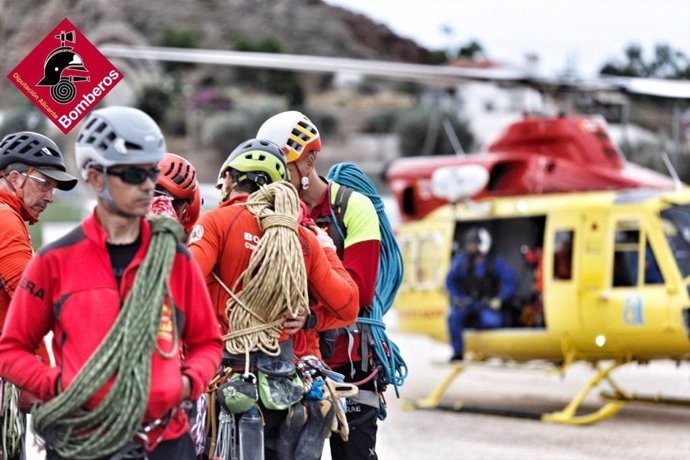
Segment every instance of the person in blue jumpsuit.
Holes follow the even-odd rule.
[[[517,282],[515,272],[501,256],[491,253],[491,236],[485,228],[471,227],[464,235],[464,250],[455,255],[451,262],[451,266],[446,278],[446,287],[450,295],[451,305],[448,321],[449,331],[453,349],[452,361],[462,361],[464,351],[463,330],[471,319],[476,321],[477,327],[483,329],[501,327],[503,322],[501,308],[516,292]]]

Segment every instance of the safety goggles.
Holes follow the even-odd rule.
[[[37,183],[40,190],[45,193],[53,193],[57,185],[46,179],[26,173],[20,173],[24,176],[32,180]]]
[[[107,174],[110,175],[119,177],[123,182],[128,184],[139,185],[145,182],[148,177],[155,183],[157,180],[161,171],[158,167],[147,169],[136,167],[130,167],[128,168],[119,170],[113,169],[108,169]]]

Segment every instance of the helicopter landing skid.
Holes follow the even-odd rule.
[[[608,380],[616,390],[617,394],[625,395],[610,377],[610,372],[625,363],[615,362],[602,369],[595,365],[597,372],[585,385],[563,410],[549,413],[501,408],[494,408],[464,405],[460,400],[450,405],[441,404],[440,400],[450,385],[467,367],[463,364],[454,365],[449,375],[424,399],[417,401],[407,401],[402,404],[404,409],[421,409],[466,412],[540,420],[545,422],[575,425],[584,425],[596,423],[616,415],[624,406],[626,401],[618,399],[610,401],[596,411],[587,414],[577,415],[577,411],[587,394],[603,380]]]
[[[536,420],[541,420],[543,415],[542,413],[536,411],[532,411],[517,409],[495,407],[477,406],[467,405],[460,402],[455,402],[457,403],[449,405],[445,404],[440,404],[434,407],[419,407],[416,409],[427,410],[432,410],[469,413],[488,415],[492,415],[515,418],[520,418]]]
[[[601,392],[599,396],[608,401],[616,401],[624,403],[642,403],[686,407],[690,407],[690,399],[670,397],[665,397],[661,395],[639,395],[627,392],[620,387],[616,382],[612,380],[609,375],[605,378],[613,389],[613,392]]]

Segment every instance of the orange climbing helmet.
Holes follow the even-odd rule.
[[[161,172],[156,185],[158,192],[170,196],[173,200],[173,204],[178,215],[178,219],[187,232],[191,230],[199,216],[202,204],[201,193],[195,169],[189,161],[178,155],[171,153],[167,153],[164,158],[159,164],[159,168]]]

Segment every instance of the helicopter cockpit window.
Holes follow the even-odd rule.
[[[571,230],[560,230],[555,232],[554,239],[553,268],[553,278],[556,280],[570,280],[572,277],[572,261],[573,239],[574,232]]]
[[[622,221],[617,224],[615,235],[615,240],[613,266],[613,287],[626,287],[637,286],[638,282],[638,269],[640,232],[639,227],[636,222],[626,221]]]
[[[656,258],[652,249],[649,243],[647,241],[645,252],[644,275],[644,280],[645,284],[649,285],[660,284],[664,284],[664,279],[657,262]]]
[[[661,212],[662,223],[665,236],[670,246],[671,251],[683,278],[690,276],[690,206],[673,206]]]

